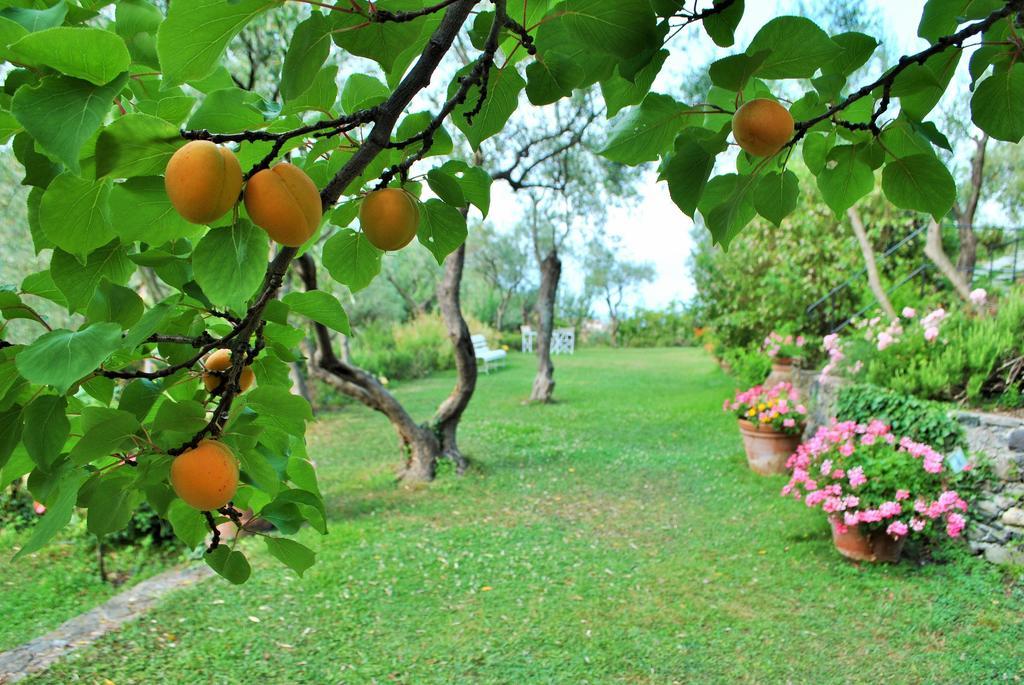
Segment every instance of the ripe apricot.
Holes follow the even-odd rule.
[[[419,210],[416,198],[402,188],[385,188],[370,193],[362,201],[359,211],[359,217],[362,230],[369,242],[381,250],[390,251],[401,249],[410,243],[417,233],[419,225]]]
[[[203,363],[206,372],[225,372],[231,365],[231,352],[227,349],[218,349],[210,354]],[[255,374],[250,366],[244,366],[239,378],[239,385],[243,393],[255,382]],[[204,385],[208,392],[212,392],[222,384],[223,377],[210,373],[204,373],[202,377]]]
[[[190,141],[174,153],[168,163],[165,172],[165,189],[172,204],[179,214],[189,222],[199,224],[207,224],[220,218],[236,203],[242,188],[242,174],[239,162],[231,150],[208,141]]]
[[[742,149],[757,157],[766,157],[776,154],[794,135],[794,120],[788,110],[777,102],[769,99],[752,99],[741,106],[732,118],[732,130],[736,141]]]
[[[319,193],[314,183],[305,172],[290,163],[282,162],[269,169],[261,170],[249,179],[244,196],[246,210],[254,223],[264,229],[273,240],[285,246],[298,247],[311,237],[319,225],[322,215],[322,207]]]
[[[227,504],[235,495],[239,478],[238,463],[232,451],[223,443],[212,440],[203,440],[196,447],[177,456],[172,463],[170,474],[171,484],[178,496],[190,506],[201,511],[215,510]]]

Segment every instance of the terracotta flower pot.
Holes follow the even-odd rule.
[[[763,475],[783,474],[787,472],[785,464],[791,454],[795,452],[801,441],[800,433],[793,435],[776,431],[765,427],[760,427],[743,419],[739,419],[738,423],[743,440],[749,466],[754,471]]]
[[[771,387],[781,382],[792,382],[793,373],[794,359],[785,357],[779,357],[772,360],[771,367],[771,371],[764,384],[767,387]]]
[[[830,519],[834,544],[838,552],[847,558],[857,561],[895,563],[899,562],[906,540],[906,536],[896,539],[881,530],[866,534],[856,526],[845,526],[845,532],[839,533],[838,520]]]

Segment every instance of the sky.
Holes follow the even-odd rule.
[[[695,293],[694,283],[688,269],[688,257],[693,249],[692,232],[693,222],[672,203],[665,183],[658,183],[656,171],[653,164],[642,181],[639,202],[633,207],[610,210],[606,230],[608,234],[621,236],[627,259],[652,263],[657,271],[656,280],[639,288],[628,303],[634,307],[661,308],[674,301],[688,301]],[[736,44],[730,49],[717,49],[705,35],[697,36],[703,30],[698,26],[692,26],[673,40],[670,57],[651,90],[673,94],[673,81],[678,82],[694,65],[707,64],[711,59],[743,51],[759,27],[775,16],[796,13],[797,3],[790,0],[765,0],[746,3],[746,10],[738,30]],[[885,41],[902,54],[919,50],[926,44],[915,35],[924,0],[866,0],[866,5],[878,12],[885,25]],[[501,216],[503,224],[512,225],[520,212],[517,201],[503,183],[492,186],[492,217]],[[566,284],[575,291],[581,286],[582,274],[578,264],[569,264],[564,270]],[[606,314],[599,302],[594,311],[599,317]],[[809,0],[810,4],[832,0]],[[688,50],[687,45],[697,46]]]

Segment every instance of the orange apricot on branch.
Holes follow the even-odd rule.
[[[239,162],[231,150],[208,141],[191,141],[176,151],[168,162],[165,172],[165,189],[172,204],[178,213],[189,222],[197,224],[208,224],[224,216],[237,201],[242,188],[243,178]]]
[[[205,371],[202,377],[204,385],[209,393],[220,387],[224,378],[216,372],[225,372],[231,367],[231,352],[227,349],[219,349],[210,354],[203,363]],[[255,382],[255,374],[250,366],[244,366],[238,379],[241,392],[245,392]]]
[[[311,237],[319,225],[322,215],[321,199],[315,184],[305,172],[290,163],[282,162],[269,169],[261,170],[250,178],[246,185],[244,201],[247,212],[254,223],[264,229],[273,240],[285,246],[298,247]]]
[[[775,154],[793,137],[795,124],[793,117],[785,107],[773,100],[760,98],[749,100],[738,109],[732,118],[732,130],[736,141],[741,148],[756,157],[767,157]]]
[[[190,506],[201,511],[212,511],[224,506],[232,500],[236,492],[239,479],[238,462],[230,448],[221,442],[210,440],[203,440],[195,448],[184,452],[175,458],[171,466],[170,477],[172,486],[177,495]]]
[[[379,249],[386,251],[398,250],[408,245],[417,234],[420,217],[418,203],[415,197],[403,189],[397,188],[386,188],[369,193],[362,201],[359,211],[359,217],[362,230],[369,242]]]

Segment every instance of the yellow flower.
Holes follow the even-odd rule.
[[[766,407],[765,403],[759,403],[757,408],[759,411],[763,411]]]
[[[757,413],[755,409],[753,408],[752,408],[748,410],[747,415],[749,416],[753,416]]]

